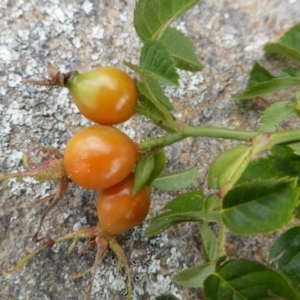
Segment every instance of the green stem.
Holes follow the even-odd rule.
[[[229,139],[245,141],[248,141],[256,135],[258,134],[258,132],[252,131],[241,131],[230,129],[219,128],[209,127],[196,126],[184,125],[180,133],[173,133],[166,136],[161,137],[144,142],[139,145],[140,150],[145,150],[150,148],[159,147],[164,147],[172,144],[176,142],[184,139],[188,137],[211,137]]]
[[[277,132],[265,133],[253,131],[245,131],[222,128],[218,128],[212,127],[183,125],[183,126],[180,132],[172,133],[168,135],[160,137],[150,140],[144,142],[139,145],[140,150],[145,150],[157,147],[163,147],[171,145],[174,143],[184,139],[188,137],[204,137],[219,138],[244,141],[249,141],[256,136],[264,134],[264,136],[269,135],[269,148],[275,145],[280,144],[291,142],[295,142],[300,141],[300,129],[289,130]]]
[[[224,223],[222,222],[220,222],[219,225],[220,225],[218,239],[218,246],[217,259],[218,259],[222,256],[226,254],[225,248],[226,236],[226,227]]]
[[[279,144],[287,143],[291,142],[295,142],[300,140],[300,129],[296,129],[292,130],[282,131],[270,133],[270,142],[272,146]]]

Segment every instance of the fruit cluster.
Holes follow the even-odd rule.
[[[129,271],[125,256],[113,237],[140,224],[147,216],[150,206],[150,192],[147,183],[137,191],[134,190],[134,168],[139,156],[139,147],[125,133],[113,126],[126,121],[134,115],[138,97],[138,93],[135,83],[126,73],[115,67],[107,67],[97,68],[86,73],[72,72],[64,74],[55,69],[52,65],[48,64],[49,78],[44,77],[43,81],[26,80],[33,84],[49,86],[63,86],[68,88],[73,99],[82,115],[97,124],[79,130],[68,142],[63,155],[55,149],[49,148],[43,148],[55,157],[44,161],[38,165],[31,166],[28,159],[23,160],[29,171],[4,175],[0,173],[0,180],[5,180],[14,177],[20,180],[27,176],[33,177],[40,181],[60,179],[57,193],[47,198],[52,201],[42,216],[38,229],[33,239],[38,242],[37,236],[44,218],[65,194],[69,181],[74,182],[85,189],[99,190],[96,206],[100,225],[77,231],[55,240],[48,239],[47,243],[38,250],[51,246],[55,243],[68,239],[89,238],[88,246],[97,244],[97,252],[94,269],[107,251],[109,247],[117,254],[119,260],[124,264],[129,278]],[[31,254],[21,260],[14,270],[24,264],[32,256]]]
[[[123,232],[141,223],[147,215],[150,204],[149,188],[146,186],[133,197],[133,184],[134,178],[132,171],[138,157],[138,146],[125,134],[113,126],[129,119],[134,113],[137,102],[138,94],[134,81],[124,72],[114,67],[102,67],[82,74],[75,72],[65,81],[65,85],[69,90],[72,97],[80,112],[88,119],[98,124],[92,125],[77,132],[67,144],[64,155],[64,166],[69,178],[80,186],[89,189],[101,190],[97,202],[97,209],[99,220],[103,233],[112,236]]]

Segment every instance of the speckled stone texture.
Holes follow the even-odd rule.
[[[0,8],[0,173],[24,169],[22,162],[22,153],[29,149],[33,155],[38,148],[27,137],[33,138],[44,145],[56,147],[62,151],[70,137],[79,129],[89,124],[80,114],[70,99],[66,89],[55,89],[51,90],[22,83],[20,79],[37,79],[40,73],[46,73],[46,63],[50,61],[63,72],[76,69],[81,71],[88,70],[97,65],[114,65],[129,71],[122,63],[123,59],[138,63],[141,44],[133,27],[134,0],[73,1],[59,0],[1,0]],[[207,68],[201,73],[193,74],[181,72],[181,85],[179,89],[167,88],[166,92],[171,98],[175,106],[174,115],[185,123],[252,130],[256,128],[262,112],[270,103],[282,99],[290,99],[293,95],[291,90],[261,99],[240,102],[232,100],[231,94],[244,89],[247,79],[247,74],[256,60],[276,74],[281,67],[294,63],[274,56],[264,56],[262,46],[269,41],[275,41],[291,26],[300,21],[300,1],[276,0],[208,0],[204,0],[173,24],[189,36],[197,47],[197,54]],[[83,241],[79,243],[74,252],[67,256],[68,243],[64,243],[42,252],[15,273],[10,274],[5,271],[11,267],[23,256],[37,247],[30,239],[37,227],[39,218],[46,206],[35,201],[55,191],[56,182],[39,184],[29,179],[22,183],[10,182],[6,188],[0,187],[0,264],[0,299],[31,299],[80,300],[85,298],[90,276],[72,280],[67,276],[87,269],[92,265],[95,253],[90,249],[80,259],[75,254],[83,245]],[[199,228],[197,224],[184,224],[172,227],[159,236],[149,239],[144,237],[150,218],[158,214],[163,206],[180,193],[169,193],[153,190],[153,199],[150,215],[142,225],[118,237],[126,252],[133,276],[133,299],[153,299],[162,293],[170,293],[181,299],[202,299],[200,290],[187,289],[172,283],[171,278],[177,271],[202,262],[204,257],[200,251],[197,236]],[[41,234],[55,238],[76,229],[96,224],[95,199],[97,192],[83,190],[71,184],[66,196],[45,220]],[[168,160],[166,169],[172,171],[198,166],[199,172],[196,183],[187,190],[203,189],[207,192],[205,180],[209,166],[220,153],[238,143],[226,140],[206,138],[189,138],[167,149]],[[126,289],[125,274],[115,272],[116,258],[110,252],[98,268],[93,289],[93,299],[125,299]],[[247,257],[265,261],[273,236],[242,238],[228,234],[227,253],[232,257]],[[163,133],[142,117],[135,117],[119,127],[138,142]],[[285,126],[299,126],[295,121]]]

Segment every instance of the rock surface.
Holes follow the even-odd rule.
[[[44,145],[56,147],[62,151],[70,138],[78,129],[90,124],[80,114],[70,99],[66,89],[47,89],[21,83],[22,79],[37,79],[40,73],[46,73],[46,63],[50,61],[63,72],[76,69],[83,71],[99,65],[113,65],[125,69],[122,60],[137,62],[141,45],[133,26],[133,12],[135,0],[76,1],[58,0],[45,1],[1,0],[0,5],[0,173],[22,170],[22,153],[28,149],[37,150],[28,137],[33,138]],[[179,89],[170,88],[166,91],[176,107],[174,115],[181,120],[188,123],[248,130],[254,130],[263,111],[271,101],[290,98],[294,95],[289,91],[258,101],[233,101],[231,95],[245,88],[248,72],[256,60],[275,73],[288,62],[274,57],[264,56],[262,48],[266,42],[277,40],[287,28],[300,21],[300,2],[289,0],[234,1],[228,0],[204,0],[178,20],[173,25],[188,35],[196,45],[197,54],[206,67],[203,72],[194,74],[181,72],[181,85]],[[67,255],[68,243],[63,243],[39,254],[17,272],[10,274],[4,270],[15,265],[20,258],[37,247],[30,241],[45,205],[35,201],[49,194],[57,187],[55,182],[39,184],[29,179],[22,183],[10,182],[6,188],[0,186],[0,264],[0,299],[42,299],[71,300],[84,299],[89,282],[89,275],[72,281],[67,276],[90,268],[94,259],[94,251],[88,251],[79,259],[75,253],[83,246],[81,241],[73,253]],[[159,236],[149,239],[144,236],[151,218],[159,213],[162,207],[179,193],[168,193],[154,190],[151,212],[145,223],[118,238],[126,252],[133,277],[133,299],[153,299],[162,293],[170,293],[181,299],[202,299],[199,290],[184,288],[172,282],[171,277],[179,270],[203,262],[203,257],[198,248],[197,241],[198,225],[186,224],[174,226]],[[95,202],[96,192],[86,191],[71,184],[66,196],[45,220],[41,234],[56,237],[79,228],[97,224]],[[196,183],[190,189],[206,189],[206,178],[208,167],[221,152],[238,143],[232,141],[208,138],[188,139],[167,148],[168,161],[166,169],[173,171],[198,166],[199,172]],[[115,272],[116,258],[110,253],[98,268],[93,289],[94,299],[125,299],[126,287],[125,275]],[[247,257],[265,261],[268,249],[272,241],[272,236],[242,239],[233,235],[228,235],[228,254],[233,257]],[[137,116],[119,127],[138,142],[162,133],[149,122]]]

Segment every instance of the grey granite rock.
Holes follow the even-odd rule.
[[[124,59],[134,62],[138,61],[141,44],[133,28],[134,0],[93,0],[73,1],[1,0],[0,8],[0,173],[22,170],[22,152],[35,148],[27,137],[32,137],[44,145],[57,147],[62,151],[72,134],[90,123],[79,114],[65,89],[47,89],[21,83],[21,79],[36,78],[45,71],[48,60],[62,71],[77,69],[81,71],[90,69],[97,65],[113,65],[126,69],[122,63]],[[188,35],[196,45],[199,58],[207,65],[203,73],[191,74],[182,71],[181,85],[179,89],[170,88],[166,91],[175,105],[175,116],[186,123],[242,129],[255,129],[262,112],[271,102],[284,98],[291,98],[293,94],[289,90],[261,100],[239,102],[232,100],[231,94],[245,88],[248,72],[256,61],[276,72],[288,62],[274,57],[265,57],[261,48],[267,41],[275,41],[286,29],[300,21],[300,2],[289,0],[264,0],[256,1],[204,0],[173,24]],[[74,252],[67,256],[68,242],[42,252],[15,273],[9,274],[6,269],[13,266],[20,258],[37,247],[30,241],[45,205],[35,202],[55,190],[56,182],[38,184],[29,179],[22,183],[10,182],[6,188],[0,187],[0,264],[0,299],[40,299],[71,300],[84,299],[89,282],[89,276],[71,281],[67,276],[88,269],[93,262],[95,252],[89,251],[79,259]],[[184,224],[173,227],[157,237],[148,239],[144,234],[151,218],[159,213],[162,207],[178,194],[153,190],[153,199],[150,215],[142,225],[122,235],[118,239],[124,247],[133,275],[133,299],[153,299],[161,293],[171,293],[182,299],[201,299],[201,292],[194,289],[186,289],[171,282],[171,277],[178,271],[203,261],[197,242],[198,225]],[[45,220],[42,230],[43,235],[56,237],[82,227],[96,224],[95,200],[96,192],[86,191],[71,184],[66,196]],[[237,143],[232,141],[207,138],[195,139],[189,138],[167,149],[167,170],[181,170],[194,166],[200,167],[197,182],[190,189],[206,188],[205,180],[209,166],[221,152]],[[115,272],[116,258],[110,253],[98,268],[93,289],[94,299],[124,299],[126,284],[124,273],[119,274]],[[233,258],[243,256],[264,261],[273,236],[244,239],[228,234],[227,252]],[[162,133],[142,117],[135,117],[120,127],[138,142]],[[80,242],[76,248],[77,252],[84,243]]]

